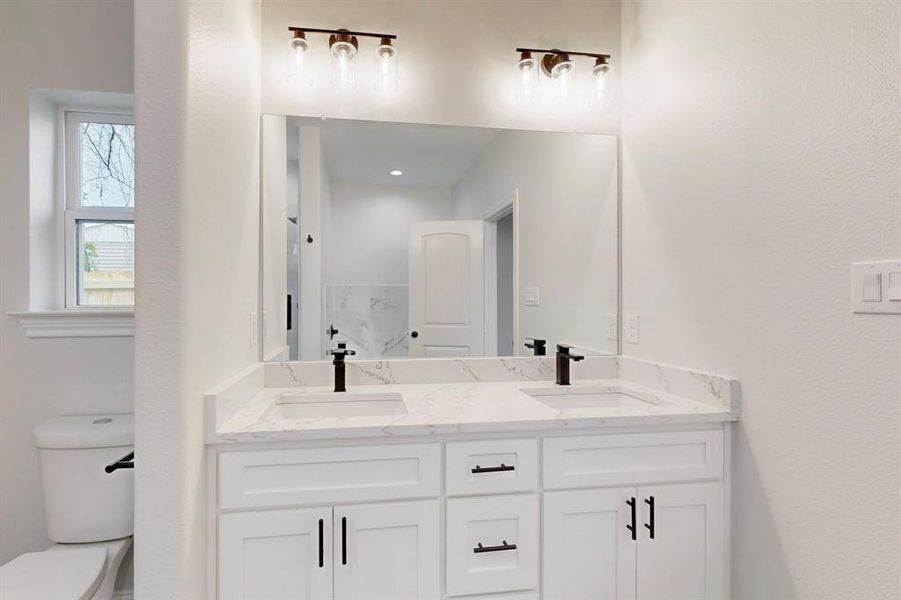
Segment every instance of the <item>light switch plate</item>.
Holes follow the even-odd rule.
[[[625,316],[624,329],[624,340],[629,343],[638,344],[639,342],[639,315],[635,314],[628,314]]]
[[[617,336],[618,324],[617,313],[607,313],[607,339],[615,341],[617,340]]]
[[[901,314],[901,259],[881,261],[852,263],[852,309],[854,313],[868,314]]]
[[[525,306],[540,306],[539,289],[538,287],[526,287],[523,289],[524,303]]]

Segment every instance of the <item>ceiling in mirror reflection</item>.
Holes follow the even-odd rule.
[[[342,183],[401,186],[453,186],[460,180],[499,132],[492,129],[406,124],[402,127],[393,123],[293,118],[289,121],[295,125],[316,126],[320,131],[321,141],[331,180]],[[288,140],[289,158],[298,160],[297,127],[290,127]],[[390,174],[393,170],[403,171],[401,178]]]

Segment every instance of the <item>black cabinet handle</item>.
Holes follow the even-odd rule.
[[[482,543],[478,543],[477,547],[473,548],[473,553],[482,553],[513,550],[517,549],[517,544],[509,544],[503,539],[502,545],[494,546],[483,546]]]
[[[476,465],[476,467],[471,469],[472,474],[483,473],[511,471],[515,470],[515,465],[506,465],[501,462],[500,466],[490,467],[481,467],[480,465]]]
[[[419,332],[414,330],[410,334],[413,339],[418,338],[419,334]]]
[[[318,524],[318,541],[319,545],[318,549],[319,567],[322,568],[324,567],[324,523],[323,519],[319,519]]]
[[[630,505],[631,513],[631,524],[626,525],[627,529],[631,532],[631,538],[633,541],[637,540],[636,524],[637,520],[636,509],[636,498],[632,497],[626,502],[629,507]]]
[[[342,517],[342,521],[341,525],[342,529],[342,565],[347,565],[347,544],[346,535],[347,531],[346,526],[346,517]]]
[[[649,531],[649,535],[650,539],[655,539],[655,500],[654,496],[650,496],[649,498],[645,499],[645,503],[650,507],[649,518],[649,523],[646,523],[645,526]]]

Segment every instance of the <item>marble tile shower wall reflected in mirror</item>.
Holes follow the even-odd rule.
[[[550,354],[558,342],[574,345],[589,353],[616,354],[618,342],[608,334],[608,320],[617,313],[617,140],[613,136],[305,118],[266,114],[262,120],[261,353],[262,360],[322,360],[342,341],[361,359],[532,355],[525,338],[546,338]]]

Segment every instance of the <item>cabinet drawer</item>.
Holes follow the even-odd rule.
[[[657,482],[721,478],[723,471],[723,431],[688,431],[641,434],[619,434],[573,437],[547,438],[543,441],[544,459],[544,485],[545,489],[579,487],[629,485]]]
[[[446,489],[448,495],[462,495],[535,490],[538,483],[538,439],[518,439],[511,440],[448,443],[446,447]]]
[[[436,444],[405,445],[223,452],[219,455],[219,506],[224,510],[240,508],[277,506],[436,496],[440,494],[440,446]]]
[[[452,596],[535,589],[538,581],[539,541],[539,497],[535,494],[522,495],[448,499],[447,504],[447,595]]]

